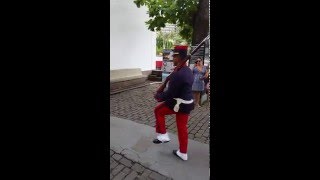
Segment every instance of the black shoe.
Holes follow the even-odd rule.
[[[184,161],[188,160],[186,158],[186,160],[179,156],[177,153],[178,150],[173,150],[173,154],[180,159]]]
[[[177,155],[177,151],[179,150],[173,150],[173,154],[177,157],[182,160],[180,157],[180,156]]]
[[[157,144],[166,143],[170,141],[163,141],[163,142],[157,139],[155,139],[154,138],[153,143]]]

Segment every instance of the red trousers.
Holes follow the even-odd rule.
[[[156,132],[158,133],[165,134],[166,132],[165,119],[165,115],[176,114],[176,121],[178,132],[178,136],[179,144],[180,148],[179,149],[181,153],[187,153],[188,137],[187,123],[189,116],[189,114],[187,114],[179,112],[178,113],[169,108],[163,103],[161,103],[156,107],[154,111],[156,120]]]

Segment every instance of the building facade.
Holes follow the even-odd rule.
[[[156,33],[149,30],[148,29],[145,23],[149,18],[147,12],[147,8],[143,6],[139,8],[134,4],[133,0],[111,0],[110,5],[110,70],[124,69],[137,68],[141,68],[142,71],[147,71],[155,69],[156,53]]]

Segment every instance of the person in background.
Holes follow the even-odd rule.
[[[194,78],[193,84],[192,87],[193,94],[194,98],[194,102],[195,106],[200,107],[200,102],[201,104],[200,99],[201,101],[200,96],[202,92],[203,92],[205,88],[205,84],[204,79],[207,78],[208,78],[208,72],[206,68],[203,64],[203,60],[200,58],[199,58],[195,61],[195,65],[192,72],[193,72]]]

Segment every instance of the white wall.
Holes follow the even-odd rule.
[[[145,23],[148,19],[147,8],[143,6],[139,8],[134,4],[133,0],[111,0],[110,5],[110,69],[113,70],[117,69],[134,68],[141,68],[142,71],[155,69],[156,53],[156,33],[148,30],[148,29]]]

